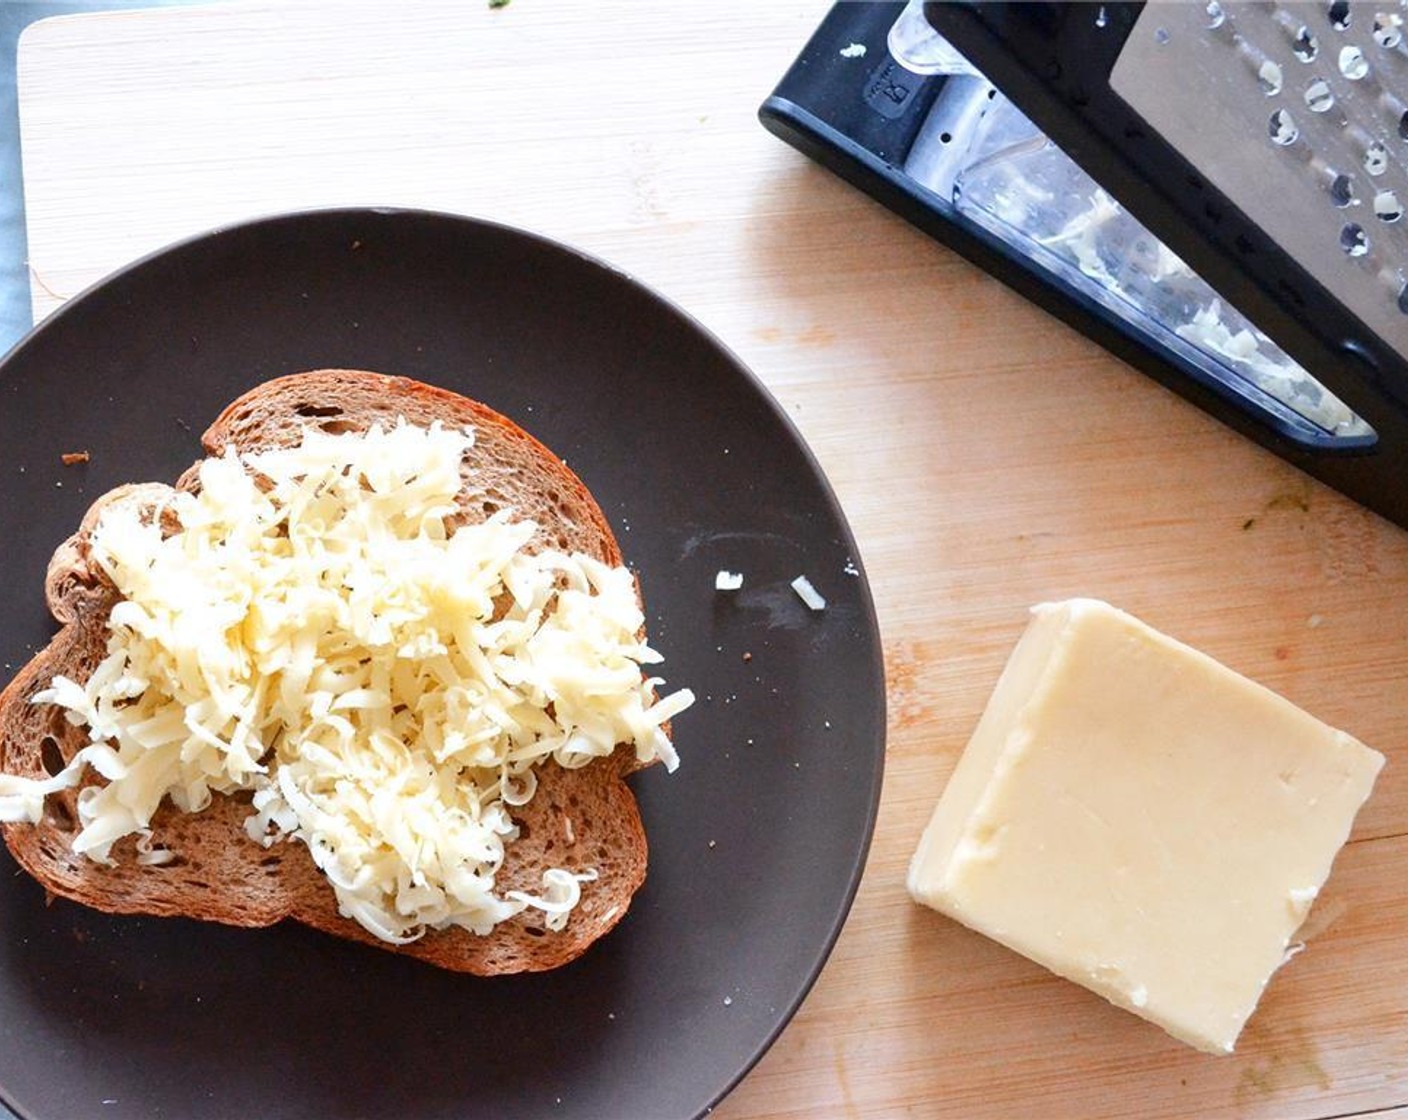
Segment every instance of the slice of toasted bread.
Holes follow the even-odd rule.
[[[554,866],[596,868],[598,879],[582,884],[581,899],[562,932],[548,931],[540,912],[530,908],[481,937],[459,928],[435,932],[401,947],[382,942],[339,913],[334,893],[300,841],[287,841],[266,849],[248,838],[242,824],[251,811],[247,796],[217,796],[207,810],[188,815],[165,803],[152,820],[153,844],[175,853],[172,862],[151,867],[137,863],[133,836],[114,845],[115,867],[96,863],[70,850],[78,826],[75,789],[49,795],[41,822],[4,825],[4,838],[17,861],[49,891],[106,912],[177,915],[243,926],[264,926],[289,918],[343,937],[406,953],[449,969],[484,975],[552,969],[573,960],[620,920],[646,874],[646,842],[635,800],[622,778],[637,766],[632,749],[619,747],[613,755],[569,771],[550,761],[540,765],[538,790],[529,803],[511,811],[520,830],[497,877],[497,892],[539,890],[542,870]],[[540,526],[531,547],[580,551],[613,566],[623,563],[619,547],[600,509],[582,482],[548,449],[507,419],[480,403],[407,379],[349,370],[322,370],[269,381],[230,404],[202,437],[211,456],[233,445],[240,453],[296,444],[309,425],[331,432],[360,431],[404,417],[411,424],[473,427],[475,440],[463,463],[459,516],[474,523],[505,507]],[[103,507],[115,502],[149,502],[166,488],[141,485],[118,488],[97,501],[77,533],[57,549],[45,583],[49,606],[62,627],[49,646],[25,667],[0,696],[0,771],[40,779],[60,769],[85,744],[87,730],[70,725],[59,708],[29,702],[57,673],[84,682],[106,653],[107,619],[118,592],[88,561],[87,539]],[[191,489],[197,476],[193,467],[176,485]],[[81,786],[101,782],[90,770]]]

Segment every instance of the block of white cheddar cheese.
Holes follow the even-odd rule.
[[[911,896],[1210,1052],[1229,1053],[1319,891],[1383,762],[1383,756],[1206,656],[1100,601],[1079,599],[1037,607],[920,841],[907,876]]]

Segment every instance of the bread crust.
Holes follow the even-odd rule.
[[[172,863],[156,866],[139,865],[132,836],[113,845],[114,867],[73,854],[79,789],[102,781],[89,771],[78,788],[49,796],[41,822],[3,825],[4,839],[15,859],[49,892],[104,911],[189,917],[241,926],[266,926],[289,918],[340,937],[416,957],[444,968],[481,975],[548,970],[572,961],[620,921],[645,877],[648,849],[637,806],[624,778],[637,767],[633,749],[620,745],[611,756],[570,771],[549,760],[539,766],[537,793],[527,805],[511,810],[521,837],[508,846],[496,889],[538,891],[546,867],[595,868],[599,878],[582,884],[580,901],[561,932],[547,931],[542,913],[531,908],[480,936],[459,928],[431,932],[402,947],[381,941],[338,912],[334,893],[300,841],[286,841],[266,849],[246,836],[242,823],[251,811],[247,796],[215,796],[208,809],[189,815],[164,802],[152,820],[153,844],[175,853]],[[290,375],[260,385],[228,405],[201,438],[208,455],[293,445],[309,425],[332,432],[359,431],[403,417],[410,423],[473,427],[476,438],[463,463],[459,518],[469,524],[508,506],[540,526],[530,547],[581,551],[613,566],[623,563],[618,543],[590,491],[562,461],[513,422],[479,402],[414,380],[338,368]],[[88,538],[102,510],[123,501],[154,509],[171,490],[155,483],[119,487],[95,501],[76,533],[57,548],[46,577],[46,599],[61,627],[49,645],[28,663],[0,695],[0,771],[40,779],[69,761],[86,743],[86,730],[69,724],[60,709],[30,702],[59,673],[84,682],[106,653],[108,615],[120,596],[89,560]],[[175,483],[180,489],[195,489],[197,463]]]

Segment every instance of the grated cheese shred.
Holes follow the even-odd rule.
[[[659,758],[673,771],[678,759],[661,725],[694,701],[688,689],[657,699],[661,679],[642,672],[661,657],[638,637],[643,623],[632,574],[581,554],[527,550],[537,527],[503,509],[482,523],[455,526],[461,462],[473,433],[401,423],[335,436],[310,428],[296,447],[205,460],[197,494],[172,491],[162,512],[111,506],[93,531],[90,554],[123,595],[111,612],[107,655],[84,685],[58,675],[33,701],[61,706],[91,739],[64,772],[43,782],[9,776],[0,781],[0,819],[38,821],[46,794],[76,785],[88,765],[108,781],[81,790],[75,851],[111,863],[114,843],[135,833],[139,863],[159,865],[173,855],[152,845],[150,819],[165,798],[187,813],[203,810],[214,794],[253,791],[248,836],[267,846],[290,838],[304,843],[336,892],[341,912],[387,942],[406,943],[433,929],[457,926],[482,934],[530,906],[561,930],[595,869],[548,868],[538,893],[496,890],[496,875],[518,830],[509,811],[532,800],[543,761],[576,768],[630,743],[642,762]],[[163,511],[180,526],[163,532]]]

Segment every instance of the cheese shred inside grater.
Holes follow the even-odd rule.
[[[1408,104],[1408,13],[1403,7],[1332,3],[915,3],[836,5],[761,113],[764,124],[1122,356],[1314,475],[1408,526]]]

